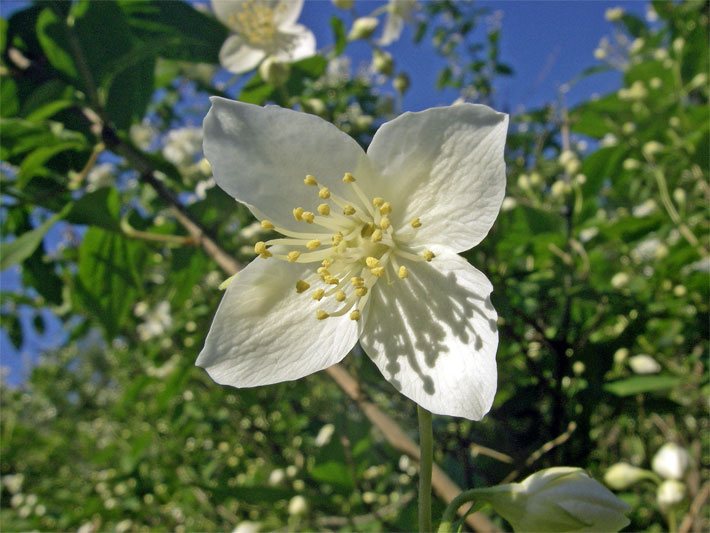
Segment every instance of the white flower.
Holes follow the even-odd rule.
[[[165,143],[162,153],[166,160],[178,167],[185,167],[194,164],[197,154],[200,152],[202,143],[202,129],[198,127],[193,127],[189,126],[170,130],[166,136]]]
[[[114,165],[110,163],[102,163],[93,167],[87,176],[87,186],[86,188],[87,192],[92,192],[105,187],[111,187],[116,179],[116,169]]]
[[[300,495],[296,495],[289,501],[288,508],[288,513],[293,516],[294,515],[301,515],[305,514],[308,510],[308,504],[305,498]]]
[[[618,531],[630,522],[625,515],[629,507],[601,484],[586,474],[582,469],[570,467],[553,467],[534,473],[520,483],[502,485],[480,490],[480,499],[491,503],[496,511],[510,523],[515,531],[536,532],[557,532],[570,531],[581,532]]]
[[[261,523],[257,522],[249,521],[241,521],[235,528],[231,533],[259,533],[261,530]]]
[[[639,354],[631,357],[628,361],[629,365],[634,373],[642,375],[659,373],[661,369],[660,364],[652,357],[646,354]]]
[[[296,23],[303,6],[303,0],[212,0],[212,8],[217,18],[234,33],[225,42],[220,51],[220,62],[225,69],[238,74],[254,69],[265,57],[272,57],[284,62],[290,62],[314,55],[315,51],[315,38],[312,32],[304,26]]]
[[[162,301],[152,310],[146,313],[143,323],[137,326],[137,331],[140,339],[144,341],[163,335],[172,325],[172,318],[170,314],[170,304],[166,301]]]
[[[665,479],[673,479],[677,480],[682,479],[690,464],[690,455],[684,448],[674,443],[670,442],[663,445],[654,456],[652,460],[652,467],[655,472]]]
[[[417,0],[390,0],[386,7],[387,16],[384,29],[382,35],[377,43],[382,46],[387,46],[399,39],[404,28],[404,23],[412,21],[414,14],[419,7]]]
[[[257,258],[234,277],[227,289],[197,362],[218,382],[244,388],[297,379],[339,362],[358,341],[386,378],[405,395],[432,412],[480,419],[490,408],[496,388],[497,315],[490,301],[491,285],[485,276],[457,254],[478,244],[491,228],[503,199],[506,179],[503,153],[508,117],[482,105],[467,104],[404,114],[378,129],[366,154],[355,141],[319,117],[271,106],[263,107],[215,98],[205,121],[205,151],[219,186],[249,207],[265,228],[277,231],[285,237],[255,244]]]

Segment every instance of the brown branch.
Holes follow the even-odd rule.
[[[688,533],[703,509],[705,504],[710,496],[710,482],[706,482],[693,500],[691,504],[688,512],[683,519],[677,533]],[[702,531],[703,529],[701,523],[695,530]]]

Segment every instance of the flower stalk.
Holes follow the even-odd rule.
[[[418,418],[420,438],[420,461],[418,519],[420,533],[432,531],[431,508],[431,489],[433,457],[433,441],[432,414],[428,411],[420,406],[418,406]]]

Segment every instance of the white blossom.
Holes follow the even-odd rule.
[[[661,366],[654,358],[646,354],[638,354],[629,358],[628,363],[634,373],[642,375],[649,374],[655,374],[661,371]]]
[[[303,0],[212,0],[212,8],[217,18],[234,33],[224,43],[220,51],[220,62],[225,69],[237,74],[246,72],[255,68],[268,56],[283,62],[292,62],[314,55],[315,51],[315,38],[312,32],[304,26],[296,23],[303,7]]]
[[[265,108],[213,97],[213,106],[205,120],[205,152],[219,186],[249,207],[265,227],[285,236],[254,245],[258,257],[230,281],[197,362],[218,382],[244,388],[297,379],[339,362],[358,341],[388,381],[405,395],[432,412],[480,419],[490,408],[496,389],[497,315],[490,301],[491,285],[485,276],[457,254],[479,243],[493,225],[505,193],[505,169],[503,153],[508,117],[482,105],[467,104],[404,114],[379,128],[366,154],[353,139],[318,117],[272,106]]]
[[[657,474],[666,479],[673,479],[678,480],[683,478],[690,464],[690,456],[686,449],[672,442],[663,445],[654,456],[652,460],[652,468]]]
[[[202,146],[202,129],[198,127],[193,127],[189,126],[171,130],[167,134],[162,152],[165,159],[178,167],[185,167],[194,164],[197,155],[200,154]]]

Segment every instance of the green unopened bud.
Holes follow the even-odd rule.
[[[288,80],[290,73],[290,65],[268,56],[259,66],[259,73],[263,80],[272,85],[277,87],[283,85]]]
[[[645,143],[642,149],[644,156],[650,160],[653,160],[655,155],[660,152],[664,151],[664,146],[660,143],[656,141],[650,141]]]
[[[374,32],[378,24],[378,19],[374,17],[362,17],[355,20],[347,37],[349,41],[352,41],[369,38]]]
[[[624,462],[620,462],[613,465],[608,469],[604,476],[604,480],[605,484],[615,490],[625,490],[638,482],[645,479],[657,479],[655,475],[649,471],[629,464]]]
[[[403,94],[407,91],[410,86],[410,81],[409,76],[405,73],[400,73],[394,78],[393,82],[393,86],[398,93]]]
[[[303,101],[302,104],[304,111],[317,115],[322,116],[326,113],[326,107],[323,101],[317,98],[310,98]]]
[[[394,62],[391,54],[387,52],[379,50],[374,50],[373,55],[372,66],[374,71],[382,74],[386,76],[391,76],[394,68]]]
[[[552,532],[575,531],[618,531],[630,522],[624,514],[629,511],[629,506],[619,499],[605,487],[589,476],[581,468],[565,467],[554,467],[537,472],[519,483],[504,485],[483,489],[477,495],[477,499],[490,503],[498,513],[510,523],[515,531],[539,531]]]

